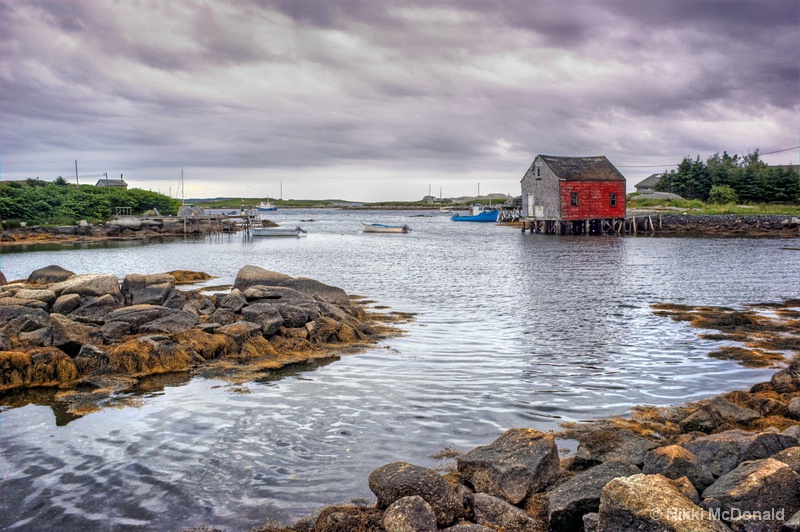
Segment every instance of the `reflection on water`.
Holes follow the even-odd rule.
[[[784,240],[533,236],[493,225],[452,223],[444,216],[418,217],[400,212],[277,211],[274,220],[291,225],[312,217],[304,239],[223,239],[4,255],[6,277],[25,277],[31,270],[54,262],[78,272],[132,273],[190,269],[202,270],[220,277],[213,284],[231,283],[241,265],[251,263],[292,275],[316,278],[400,311],[419,313],[404,337],[388,340],[377,348],[327,364],[293,367],[236,388],[211,377],[163,383],[142,392],[140,408],[109,409],[70,421],[33,398],[0,412],[0,527],[80,529],[173,529],[205,523],[241,529],[272,519],[287,521],[325,504],[370,495],[365,479],[375,467],[398,459],[433,466],[427,456],[448,444],[463,450],[489,442],[509,426],[555,428],[558,422],[626,413],[633,404],[673,404],[748,385],[766,378],[768,370],[750,370],[705,357],[719,343],[701,340],[684,324],[654,316],[648,305],[659,301],[730,306],[797,295],[797,257],[778,248],[798,245]],[[411,225],[413,232],[405,235],[361,235],[361,221]]]

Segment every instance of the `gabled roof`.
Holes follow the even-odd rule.
[[[660,181],[662,174],[660,173],[652,174],[640,182],[635,185],[635,188],[652,188]]]
[[[556,176],[561,179],[568,181],[625,181],[624,177],[608,160],[605,156],[579,157],[564,157],[544,155],[537,156],[542,159]]]
[[[120,179],[99,179],[96,185],[97,186],[126,187],[128,186],[124,180]]]

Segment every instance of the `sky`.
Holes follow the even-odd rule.
[[[177,195],[182,171],[186,197],[281,197],[285,199],[418,200],[427,194],[446,197],[494,193],[519,195],[521,178],[537,154],[572,156],[605,155],[627,177],[628,189],[646,176],[669,169],[685,156],[706,158],[714,153],[781,152],[762,156],[770,164],[797,163],[800,132],[800,1],[608,0],[578,1],[485,0],[81,0],[0,0],[0,180],[64,177],[83,184],[123,175],[129,186]]]

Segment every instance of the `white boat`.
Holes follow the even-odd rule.
[[[295,227],[254,227],[250,229],[251,236],[303,236],[307,232],[300,227]]]
[[[399,225],[372,224],[362,223],[362,232],[385,233],[407,233],[412,230],[406,225],[398,226]]]
[[[260,212],[277,211],[277,207],[273,206],[269,200],[266,201],[268,202],[262,202],[256,207],[258,212]]]

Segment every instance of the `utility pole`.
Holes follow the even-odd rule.
[[[75,169],[76,181],[76,185],[79,185],[78,168],[78,164],[76,159],[75,161]]]

